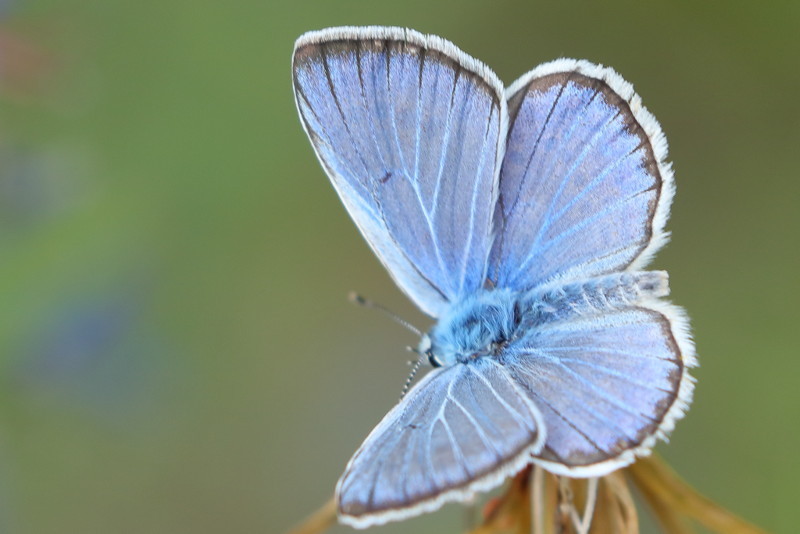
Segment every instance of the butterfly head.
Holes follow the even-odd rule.
[[[481,357],[497,357],[511,337],[519,323],[516,302],[513,292],[506,290],[491,290],[477,293],[451,305],[428,334],[423,335],[418,349],[420,353],[426,355],[432,366],[437,367],[466,363]]]
[[[444,365],[435,355],[432,350],[432,345],[430,335],[426,333],[422,335],[419,345],[417,349],[417,353],[421,356],[427,357],[427,358],[432,367],[440,367]]]

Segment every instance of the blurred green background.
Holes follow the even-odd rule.
[[[336,25],[397,24],[444,36],[490,65],[507,84],[542,61],[568,55],[611,65],[635,85],[668,134],[679,189],[670,223],[674,239],[653,265],[670,271],[674,299],[691,314],[701,365],[694,407],[660,451],[698,489],[773,532],[796,532],[800,437],[800,344],[797,336],[800,293],[800,67],[800,2],[432,2],[223,2],[176,0],[0,0],[0,533],[194,533],[283,531],[328,498],[343,467],[362,439],[397,399],[407,372],[405,346],[417,340],[379,314],[350,306],[344,296],[355,288],[423,327],[429,324],[394,286],[356,231],[319,166],[297,118],[289,78],[293,40],[304,31]],[[463,525],[457,505],[380,532],[455,532]]]

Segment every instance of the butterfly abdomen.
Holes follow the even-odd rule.
[[[526,327],[572,319],[581,316],[588,316],[611,311],[667,295],[669,291],[667,273],[663,271],[651,272],[623,272],[550,288],[533,290],[525,295],[519,303],[524,311],[523,321]]]

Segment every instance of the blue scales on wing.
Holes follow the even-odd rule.
[[[386,416],[367,438],[349,463],[337,488],[340,516],[353,526],[366,526],[420,513],[419,502],[433,510],[446,501],[462,500],[476,491],[491,488],[530,461],[530,453],[541,450],[545,436],[540,413],[505,367],[490,359],[480,359],[467,364],[440,368],[430,372]]]
[[[658,436],[664,438],[688,406],[694,384],[687,369],[695,364],[686,321],[679,309],[658,299],[668,293],[666,273],[661,272],[637,272],[616,274],[529,293],[526,305],[532,310],[520,327],[521,336],[508,344],[502,360],[506,368],[542,413],[547,431],[547,440],[544,450],[534,454],[536,461],[555,473],[573,476],[600,476],[632,462],[636,455],[647,454]]]
[[[296,102],[309,137],[336,190],[361,231],[399,286],[428,314],[437,317],[448,304],[481,288],[485,279],[487,257],[492,237],[491,220],[496,198],[501,147],[505,139],[506,110],[500,82],[490,70],[440,39],[397,28],[349,28],[337,33],[307,34],[297,43],[293,63]]]
[[[672,177],[669,166],[665,164],[666,142],[657,122],[641,105],[631,86],[610,69],[577,60],[558,60],[533,70],[512,85],[507,92],[509,111],[509,132],[500,180],[500,193],[496,214],[497,235],[490,259],[489,278],[491,285],[524,290],[556,280],[568,282],[632,268],[641,268],[666,239],[664,227],[672,194]]]

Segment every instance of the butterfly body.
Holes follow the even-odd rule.
[[[441,38],[390,27],[343,27],[308,33],[297,40],[293,61],[295,100],[306,132],[337,193],[363,235],[396,283],[436,323],[418,345],[434,367],[391,409],[354,454],[336,488],[340,521],[361,528],[416,515],[493,488],[532,461],[556,474],[578,477],[602,476],[649,453],[658,438],[665,438],[689,405],[694,383],[687,370],[696,364],[687,321],[681,309],[663,300],[668,293],[666,272],[642,270],[667,239],[666,224],[674,187],[664,134],[628,83],[611,69],[582,60],[562,59],[538,66],[506,88],[489,68]]]
[[[486,357],[499,358],[504,347],[514,336],[520,323],[520,311],[518,306],[521,294],[508,289],[481,290],[448,307],[428,336],[424,337],[420,345],[420,350],[429,356],[431,363],[436,366],[444,366],[467,363],[478,358]]]
[[[426,354],[434,367],[468,363],[479,358],[490,357],[501,363],[514,354],[516,341],[521,338],[535,336],[537,330],[551,324],[574,319],[579,316],[592,317],[641,301],[667,295],[667,275],[663,272],[641,272],[606,276],[575,283],[557,284],[548,289],[536,289],[525,292],[517,292],[507,289],[482,290],[454,304],[447,309],[434,327],[421,341],[419,351]]]

